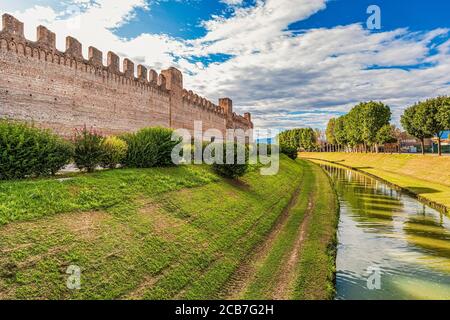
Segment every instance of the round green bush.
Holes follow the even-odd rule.
[[[101,145],[102,150],[103,154],[101,161],[102,167],[112,169],[116,168],[118,164],[122,164],[127,154],[128,147],[127,143],[123,140],[115,136],[111,136],[104,139]]]
[[[40,129],[24,123],[0,120],[0,180],[15,179],[22,179],[28,177],[32,177],[49,175],[53,175],[70,162],[73,156],[74,149],[72,144],[47,130]]]
[[[166,128],[156,127],[154,128],[145,128],[133,134],[124,134],[121,138],[127,142],[128,146],[127,156],[124,161],[124,164],[129,167],[140,168],[160,167],[173,165],[171,155],[173,148],[181,142],[181,137],[175,141],[172,141],[173,130]]]
[[[249,151],[247,147],[240,145],[236,143],[220,143],[217,147],[222,148],[223,152],[223,163],[218,163],[217,159],[212,165],[212,169],[218,174],[224,177],[234,179],[242,176],[246,173],[248,169]],[[232,160],[233,159],[232,163],[227,163],[227,157],[228,149],[233,150]],[[242,146],[245,150],[243,155],[244,159],[239,159],[238,151]],[[216,156],[213,152],[214,158]],[[243,161],[237,161],[239,160],[243,160]],[[239,162],[244,162],[240,164]]]
[[[103,158],[103,154],[102,143],[104,138],[99,132],[92,128],[89,131],[86,126],[81,129],[75,129],[74,138],[75,151],[74,158],[75,163],[78,169],[82,170],[86,170],[88,172],[94,172],[96,168],[100,165]]]

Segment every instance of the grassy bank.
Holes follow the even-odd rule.
[[[303,169],[303,177],[298,192],[288,208],[286,214],[277,224],[270,234],[241,267],[230,291],[229,298],[241,299],[328,299],[333,297],[334,291],[333,279],[335,262],[334,257],[334,245],[338,216],[338,205],[335,193],[326,174],[317,165],[304,161],[298,161]]]
[[[376,176],[401,187],[415,194],[423,200],[433,202],[446,208],[447,212],[450,211],[450,158],[445,157],[399,154],[378,154],[344,153],[302,153],[300,157],[320,159],[351,167]]]
[[[0,182],[0,299],[179,299],[213,299],[223,297],[225,288],[242,263],[258,244],[264,241],[282,215],[292,215],[287,210],[307,168],[304,161],[296,162],[283,156],[279,175],[262,177],[257,170],[249,173],[238,183],[223,179],[213,174],[208,167],[194,166],[162,169],[122,170],[106,171],[88,175],[76,175],[68,179],[9,182]],[[80,266],[81,270],[81,290],[70,290],[65,286],[69,275],[65,272],[70,265]],[[318,282],[316,290],[326,290],[327,284]]]
[[[334,283],[337,233],[336,235],[339,218],[339,205],[336,193],[328,176],[320,169],[316,165],[312,169],[315,175],[315,185],[314,192],[311,194],[312,206],[309,226],[305,235],[302,253],[298,262],[297,278],[294,283],[293,298],[303,300],[328,299],[334,297]],[[324,287],[317,287],[316,283],[321,283]]]

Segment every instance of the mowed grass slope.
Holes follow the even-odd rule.
[[[320,167],[312,163],[298,160],[303,169],[303,178],[295,197],[285,213],[271,233],[240,269],[235,277],[229,290],[228,298],[239,299],[331,299],[334,294],[335,238],[338,219],[338,204],[336,195],[327,175]]]
[[[330,299],[334,297],[335,289],[334,284],[337,235],[337,231],[339,219],[339,204],[337,196],[330,179],[322,169],[316,165],[312,167],[315,177],[314,192],[310,194],[310,217],[308,226],[305,233],[301,252],[296,271],[296,278],[293,285],[291,298],[305,300]],[[319,282],[322,286],[316,286]]]
[[[237,183],[217,177],[205,166],[185,166],[174,168],[133,170],[129,169],[106,171],[88,175],[74,175],[70,179],[0,182],[0,299],[213,299],[223,297],[223,290],[243,260],[257,244],[263,241],[290,202],[302,179],[305,166],[282,156],[279,175],[262,177],[256,169],[249,173]],[[81,270],[81,290],[69,290],[66,285],[69,275],[65,273],[70,265],[80,266]],[[326,289],[326,284],[317,284],[318,291],[322,285]]]
[[[354,168],[374,175],[408,190],[427,200],[440,204],[446,207],[448,212],[450,211],[450,157],[445,156],[441,157],[428,155],[402,154],[342,153],[300,153],[301,158],[321,159]]]

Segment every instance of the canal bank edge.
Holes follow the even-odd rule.
[[[335,202],[335,215],[336,217],[334,227],[334,236],[331,242],[328,247],[328,254],[330,261],[330,266],[332,269],[332,281],[334,290],[333,294],[333,299],[337,298],[336,297],[336,276],[337,268],[336,266],[337,256],[338,236],[337,238],[341,210],[338,192],[337,191],[334,185],[332,178],[323,168],[319,166],[322,171],[324,172],[327,177],[332,190],[333,190]],[[316,165],[318,164],[311,161]]]
[[[297,280],[297,290],[294,295],[294,299],[304,300],[319,299],[334,299],[336,296],[336,263],[338,239],[337,235],[340,217],[340,203],[338,193],[334,186],[332,179],[324,169],[316,163],[304,159],[300,159],[310,164],[310,169],[314,172],[316,177],[315,188],[317,193],[309,228],[300,258],[299,269],[299,277]],[[311,288],[311,282],[306,280],[316,278],[316,281],[324,276],[317,276],[322,272],[326,272],[327,276],[327,296],[318,296],[316,290]]]
[[[330,160],[323,159],[310,157],[303,157],[301,158],[309,160],[313,162],[322,162],[331,164],[349,169],[361,173],[378,180],[390,186],[398,189],[413,197],[419,201],[442,213],[446,214],[450,214],[450,208],[445,205],[422,196],[409,189],[394,183],[379,176],[358,168],[340,163]]]

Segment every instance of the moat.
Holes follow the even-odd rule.
[[[336,166],[322,165],[323,169],[331,176],[338,194],[341,208],[338,232],[338,240],[336,286],[336,299],[450,299],[450,217],[426,206],[410,196],[377,180],[360,173]]]

